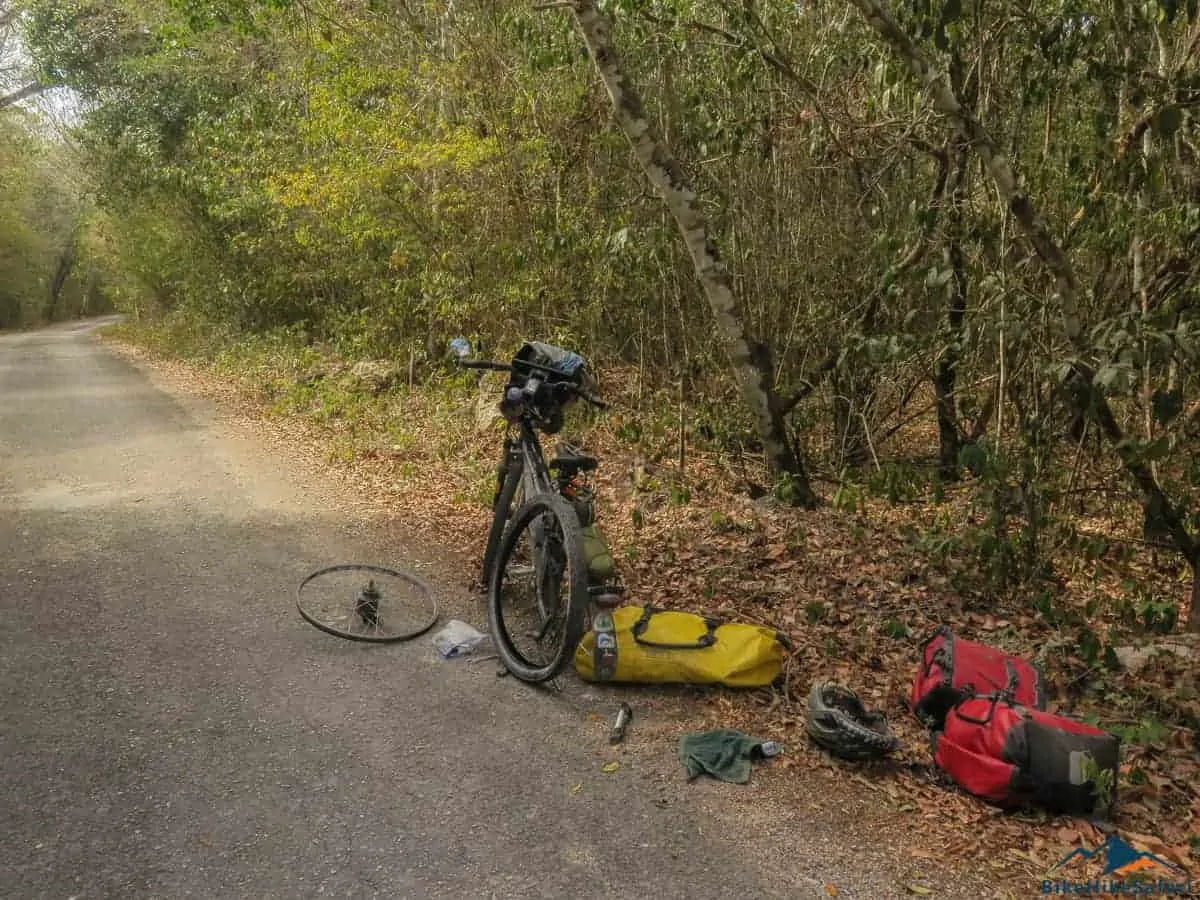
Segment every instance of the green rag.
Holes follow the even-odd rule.
[[[680,738],[678,746],[678,756],[682,764],[687,768],[689,781],[705,773],[723,781],[740,784],[748,782],[750,777],[752,752],[764,742],[732,729],[718,729],[711,731],[686,735]]]

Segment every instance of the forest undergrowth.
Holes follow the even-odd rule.
[[[913,421],[911,443],[902,438],[862,474],[827,475],[822,507],[812,511],[789,507],[771,488],[760,456],[717,435],[705,406],[639,383],[636,370],[605,370],[609,413],[574,413],[565,434],[602,458],[596,483],[600,520],[615,551],[632,602],[694,611],[782,628],[794,642],[782,686],[755,692],[711,692],[702,701],[704,718],[725,727],[768,731],[787,742],[786,769],[828,768],[855,782],[964,860],[986,855],[1011,877],[1040,877],[1073,846],[1095,847],[1110,824],[1134,844],[1192,868],[1200,859],[1200,715],[1195,638],[1172,632],[1189,586],[1186,567],[1139,537],[1139,506],[1122,502],[1118,473],[1071,474],[1069,458],[1062,467],[1069,482],[1092,484],[1091,491],[1063,491],[1036,571],[1020,577],[1023,531],[997,522],[993,491],[969,474],[957,483],[939,483],[935,468],[904,456],[904,446],[927,446],[932,421]],[[109,336],[127,351],[183,360],[199,375],[230,385],[265,419],[299,425],[319,444],[328,464],[363,474],[405,521],[433,541],[480,557],[503,425],[493,410],[502,381],[441,368],[411,375],[402,362],[351,363],[326,350],[275,337],[222,340],[161,325],[119,326]],[[947,785],[931,767],[930,738],[906,707],[923,640],[938,625],[1037,661],[1050,681],[1050,709],[1077,716],[1120,735],[1124,753],[1116,817],[1108,824],[1029,813],[1003,815]],[[841,681],[886,715],[904,745],[893,760],[860,766],[836,762],[806,745],[802,705],[814,680]]]

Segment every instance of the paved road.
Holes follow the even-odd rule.
[[[815,878],[787,884],[761,875],[737,848],[753,836],[714,834],[698,813],[662,806],[633,779],[598,772],[597,733],[563,705],[478,666],[438,663],[425,641],[380,650],[322,636],[295,616],[291,594],[300,576],[321,565],[355,558],[403,564],[405,554],[380,555],[380,548],[271,459],[254,457],[97,344],[86,329],[57,329],[0,337],[0,752],[0,896],[7,898],[598,897],[713,898],[815,895]]]

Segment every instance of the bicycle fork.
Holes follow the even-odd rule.
[[[496,481],[492,505],[493,512],[497,505],[510,469],[514,466],[523,469],[523,463],[519,442],[511,438],[506,438],[503,453],[500,464],[496,467]]]

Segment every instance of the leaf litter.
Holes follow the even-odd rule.
[[[1113,827],[1137,849],[1160,854],[1192,872],[1200,861],[1200,697],[1195,640],[1183,638],[1192,652],[1153,655],[1136,671],[1103,667],[1081,652],[1077,634],[1017,597],[986,601],[970,590],[970,561],[934,559],[910,537],[928,523],[921,505],[898,506],[867,498],[851,513],[828,507],[806,512],[748,496],[743,488],[755,462],[689,446],[685,473],[618,439],[615,425],[602,419],[587,428],[585,446],[603,460],[596,481],[599,520],[616,554],[632,602],[694,611],[780,628],[794,641],[780,687],[749,692],[697,691],[692,718],[708,725],[770,734],[790,748],[776,763],[772,786],[785,792],[787,779],[826,777],[840,785],[835,796],[808,791],[794,799],[814,810],[846,805],[845,786],[852,783],[867,799],[859,827],[893,829],[914,859],[934,865],[956,862],[1025,888],[1075,847],[1094,848]],[[938,625],[1037,660],[1056,689],[1049,708],[1086,718],[1124,734],[1124,758],[1116,818],[1108,824],[1037,813],[1002,813],[957,790],[932,767],[928,735],[906,709],[921,639]],[[491,514],[484,499],[501,432],[478,424],[475,397],[467,394],[448,417],[444,401],[401,389],[393,407],[378,409],[374,418],[317,422],[303,411],[276,413],[254,373],[233,380],[127,342],[109,341],[117,352],[145,362],[196,394],[220,401],[288,445],[323,448],[322,466],[335,479],[385,505],[407,528],[477,559]],[[884,711],[903,746],[889,761],[856,765],[836,761],[806,745],[802,706],[812,679],[851,685],[867,705]],[[1145,570],[1137,560],[1121,565],[1068,568],[1055,602],[1112,628],[1114,616],[1102,614]],[[403,445],[379,440],[401,408],[407,433]],[[1072,867],[1071,877],[1097,876],[1098,865]],[[931,889],[906,883],[905,893],[923,895]],[[1127,524],[1109,519],[1102,526],[1116,530]],[[937,514],[955,509],[949,495]]]

